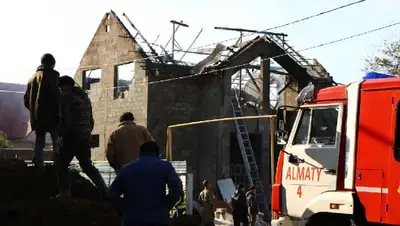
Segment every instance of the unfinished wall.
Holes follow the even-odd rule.
[[[114,76],[118,74],[117,66],[123,64],[129,63],[142,58],[143,54],[138,51],[140,47],[135,42],[130,36],[127,30],[115,14],[111,12],[106,14],[103,18],[83,57],[81,61],[80,66],[75,75],[75,81],[85,88],[89,88],[87,82],[91,75],[90,70],[97,69],[101,69],[100,81],[90,85],[90,97],[92,101],[95,124],[93,134],[98,134],[100,147],[95,149],[92,153],[94,160],[105,160],[104,155],[104,150],[109,134],[117,127],[119,116],[125,111],[132,111],[138,123],[146,126],[147,118],[147,85],[143,84],[147,82],[146,72],[143,68],[143,64],[139,62],[134,62],[135,65],[133,74],[135,79],[133,84],[129,85],[129,90],[122,95],[116,96],[117,90],[113,87],[118,86],[118,79]]]

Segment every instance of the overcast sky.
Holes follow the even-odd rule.
[[[238,36],[237,32],[214,30],[214,26],[237,27],[259,30],[268,28],[352,2],[348,0],[248,0],[244,1],[234,0],[205,0],[199,1],[177,0],[107,0],[34,0],[0,1],[1,15],[0,13],[1,25],[0,60],[2,67],[1,82],[25,83],[36,69],[43,53],[50,52],[56,57],[57,63],[56,68],[63,74],[73,75],[87,46],[105,13],[112,9],[120,16],[124,11],[148,39],[153,42],[160,33],[159,43],[164,44],[172,34],[171,20],[182,20],[191,27],[178,30],[177,39],[183,48],[187,48],[202,27],[204,31],[194,46],[198,46]],[[365,2],[325,15],[279,29],[273,32],[287,32],[289,43],[297,49],[301,49],[337,39],[400,21],[398,10],[400,6],[400,0],[366,0]],[[317,58],[338,82],[348,82],[362,78],[363,58],[376,52],[376,45],[382,44],[383,40],[395,40],[400,30],[400,25],[353,39],[301,53],[307,58]]]

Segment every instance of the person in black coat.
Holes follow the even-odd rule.
[[[233,211],[232,213],[234,224],[234,226],[240,226],[240,222],[244,225],[242,226],[248,226],[248,208],[246,196],[244,189],[244,185],[243,184],[239,184],[236,191],[235,192],[232,197],[232,207]]]
[[[56,160],[57,146],[58,148],[57,141],[58,136],[57,132],[57,128],[59,121],[59,107],[61,94],[58,87],[59,72],[54,69],[56,61],[54,57],[51,54],[47,53],[41,57],[41,64],[37,69],[34,75],[29,79],[24,96],[24,105],[30,112],[30,123],[32,131],[34,131],[36,136],[35,142],[33,162],[36,167],[43,168],[43,152],[46,142],[46,133],[50,133],[53,147],[53,160]]]

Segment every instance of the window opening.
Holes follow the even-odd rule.
[[[100,134],[92,134],[91,137],[91,147],[94,148],[99,147],[100,140],[99,135]]]
[[[324,109],[303,109],[299,124],[293,141],[291,145],[319,144],[328,145],[335,145],[336,141],[337,132],[338,112],[338,108],[326,108]]]
[[[106,32],[109,33],[110,31],[110,25],[106,25]]]
[[[115,68],[116,74],[115,72],[115,77],[114,82],[115,80],[115,86],[114,99],[121,98],[123,98],[124,94],[124,92],[126,92],[130,90],[130,86],[135,83],[135,64],[134,62],[126,64],[118,65]]]
[[[86,90],[92,90],[100,88],[99,86],[101,81],[101,76],[102,70],[100,69],[95,69],[91,70],[88,70],[83,72],[83,88]]]

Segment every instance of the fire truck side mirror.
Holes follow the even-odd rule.
[[[280,130],[275,133],[278,146],[279,145],[285,145],[287,144],[288,136],[288,132],[283,130]]]
[[[298,107],[292,106],[280,106],[277,110],[277,120],[278,126],[276,134],[276,139],[278,144],[281,145],[286,145],[288,141],[291,128],[293,127],[294,120],[296,115],[297,115],[297,111]]]

